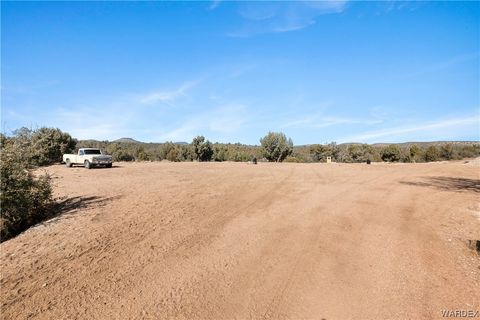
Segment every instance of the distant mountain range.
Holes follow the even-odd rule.
[[[407,147],[414,144],[418,145],[420,147],[425,146],[427,147],[431,145],[440,145],[448,143],[465,145],[466,144],[478,144],[480,141],[432,141],[430,142],[414,142],[392,143],[375,143],[370,145],[377,147],[383,147],[392,144],[398,145],[402,147]],[[143,143],[147,144],[149,143],[142,142],[128,137],[124,137],[110,142],[131,143],[138,143],[143,144]],[[344,143],[338,144],[339,146],[344,145],[359,145],[363,143],[350,142],[348,143]],[[174,144],[181,145],[187,145],[190,143],[181,141],[179,142],[174,142]],[[306,145],[297,145],[294,147],[304,147],[312,144]],[[150,144],[162,144],[157,142],[156,142]],[[89,141],[95,141],[94,139]]]
[[[390,145],[388,144],[393,144],[398,145],[402,147],[408,147],[414,144],[421,147],[421,146],[425,146],[427,147],[433,145],[443,145],[448,143],[453,144],[467,145],[470,144],[477,144],[480,142],[478,141],[433,141],[429,142],[414,142],[394,143],[375,143],[370,145],[375,146],[381,147],[386,146]]]
[[[115,142],[132,143],[143,143],[132,138],[124,137],[119,139],[113,141],[111,142]]]
[[[134,139],[132,138],[125,137],[111,141],[112,142],[129,143],[146,143]],[[183,145],[187,145],[190,143],[186,142],[174,142],[174,144]],[[157,144],[156,142],[155,144]]]
[[[381,143],[367,143],[369,145],[376,147],[383,147],[387,146],[391,144],[400,146],[401,147],[408,147],[414,144],[415,144],[420,147],[425,146],[427,147],[432,145],[436,145],[436,146],[445,144],[449,143],[454,144],[464,145],[475,144],[479,144],[480,142],[478,141],[432,141],[428,142],[415,142],[387,143],[389,142]],[[365,143],[353,142],[348,142],[344,143],[340,143],[336,144],[339,146],[358,145],[366,144]],[[307,144],[305,145],[297,145],[294,147],[307,147],[315,144]],[[318,144],[322,144],[324,143],[320,143]]]

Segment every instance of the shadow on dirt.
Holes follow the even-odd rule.
[[[56,221],[59,219],[68,219],[72,218],[82,210],[97,207],[101,207],[105,206],[109,202],[121,198],[121,196],[117,196],[105,198],[101,197],[93,196],[85,197],[77,196],[79,197],[63,198],[57,199],[55,203],[52,206],[51,214],[46,217],[43,221],[40,221],[37,223],[47,225]]]
[[[86,197],[82,197],[78,196],[80,197],[65,198],[58,200],[54,207],[54,217],[62,215],[71,213],[78,210],[85,209],[91,207],[100,207],[105,205],[109,202],[120,198],[120,196],[111,197],[105,198],[94,196]]]
[[[112,165],[112,167],[99,166],[95,166],[90,169],[91,170],[106,169],[115,169],[122,168],[122,166],[118,165]]]
[[[73,166],[70,168],[67,169],[75,169],[80,168],[78,169],[93,170],[108,170],[122,168],[122,166],[118,165],[112,165],[112,167],[98,166],[91,167],[90,169],[86,169],[84,166],[80,166],[81,165],[77,166]]]
[[[407,181],[400,181],[400,183],[413,186],[429,187],[437,189],[446,191],[465,192],[471,192],[480,193],[480,180],[476,179],[461,178],[451,177],[423,177],[424,181],[417,182]]]
[[[78,196],[77,197],[65,198],[61,198],[56,200],[56,202],[53,206],[51,215],[45,220],[42,223],[46,224],[51,223],[59,219],[66,219],[73,218],[77,214],[79,214],[79,211],[91,208],[96,208],[105,206],[107,203],[115,200],[121,198],[121,196],[107,197],[90,196],[86,197]]]
[[[103,197],[92,196],[88,197],[78,197],[66,198],[58,199],[54,206],[54,212],[51,218],[53,218],[61,216],[70,215],[80,210],[85,209],[96,207],[101,207],[105,206],[108,202],[116,200],[121,198],[121,196],[109,197],[105,198]]]
[[[105,206],[109,202],[121,198],[121,196],[118,196],[105,198],[94,196],[88,197],[77,197],[56,199],[47,209],[33,217],[29,222],[21,225],[6,237],[2,237],[0,242],[3,242],[13,238],[25,231],[29,230],[31,228],[39,226],[46,226],[60,219],[67,219],[72,218],[79,213],[79,210]]]
[[[468,248],[477,252],[477,254],[480,254],[480,240],[467,240],[467,242],[466,243]]]

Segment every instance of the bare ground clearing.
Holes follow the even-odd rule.
[[[68,197],[62,215],[1,244],[1,319],[151,319],[166,318],[189,319],[314,319],[441,318],[441,309],[480,310],[480,257],[466,246],[467,239],[480,239],[480,165],[455,162],[451,163],[376,165],[353,164],[260,164],[256,166],[242,163],[121,163],[112,169],[89,170],[56,166],[46,168],[54,177],[56,196]]]

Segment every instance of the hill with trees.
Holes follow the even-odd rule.
[[[134,143],[141,143],[141,142],[136,140],[132,138],[131,138],[123,137],[125,138],[121,138],[119,139],[113,140],[113,142],[117,142]]]
[[[289,143],[288,138],[284,142],[283,138],[274,143],[281,143],[285,149],[281,152],[281,146],[273,147],[272,142],[273,138],[266,136],[262,139],[268,138],[260,145],[247,145],[239,143],[210,143],[208,149],[214,150],[210,157],[202,158],[202,161],[228,161],[243,162],[248,161],[255,157],[260,160],[267,161],[277,161],[280,155],[280,161],[293,162],[325,162],[327,157],[331,157],[334,162],[356,163],[370,161],[378,162],[382,161],[395,162],[423,162],[447,160],[456,160],[480,156],[480,143],[469,141],[464,142],[454,141],[393,143],[393,144],[382,143],[374,144],[348,143],[338,144],[334,142],[325,144],[317,144],[296,146]],[[76,147],[90,147],[99,148],[112,155],[115,161],[192,161],[199,160],[193,142],[180,144],[173,142],[155,143],[84,140],[79,140]]]

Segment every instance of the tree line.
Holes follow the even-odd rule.
[[[166,160],[174,162],[189,161],[222,161],[245,162],[254,159],[273,162],[301,162],[305,163],[318,162],[326,162],[327,157],[331,157],[332,161],[347,163],[378,162],[427,162],[447,160],[457,160],[476,157],[480,155],[480,143],[474,142],[446,142],[378,145],[360,144],[338,144],[334,142],[325,144],[316,144],[301,146],[294,146],[293,141],[282,133],[270,132],[264,137],[260,139],[260,145],[246,145],[238,143],[212,143],[203,136],[198,136],[189,144],[180,144],[171,142],[159,143],[117,142],[86,140],[81,140],[77,143],[77,147],[90,147],[99,148],[112,155],[114,161],[159,161]]]
[[[325,162],[327,157],[331,157],[332,161],[347,163],[361,163],[369,161],[374,162],[403,162],[407,163],[440,161],[449,160],[459,160],[467,158],[474,158],[480,156],[480,144],[475,142],[470,143],[464,142],[459,143],[451,142],[423,143],[378,145],[360,144],[347,144],[337,145],[335,142],[323,145],[319,144],[297,147],[294,149],[292,161],[301,162]]]

